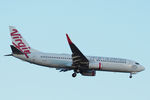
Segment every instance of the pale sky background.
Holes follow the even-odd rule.
[[[150,29],[150,0],[0,0],[0,43],[1,47],[0,54],[0,100],[121,100],[150,100]],[[56,53],[67,53],[71,54],[71,51],[68,45],[65,34],[67,32],[72,40],[80,49],[85,55],[103,56],[125,58],[134,60],[145,66],[146,70],[133,76],[133,79],[129,79],[129,74],[124,73],[102,72],[97,72],[97,77],[87,77],[79,75],[75,78],[71,78],[72,71],[63,73],[61,73],[57,70],[35,65],[27,63],[12,57],[4,57],[5,54],[11,53],[10,46],[11,43],[8,26],[13,24],[19,30],[23,37],[27,40],[31,47],[45,52]]]

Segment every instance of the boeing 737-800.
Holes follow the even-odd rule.
[[[132,74],[143,71],[145,68],[141,65],[138,62],[126,59],[117,58],[105,57],[86,56],[77,48],[77,47],[71,40],[68,35],[69,34],[66,34],[68,42],[70,46],[72,52],[71,56],[70,54],[63,54],[45,53],[41,52],[31,48],[18,31],[15,27],[11,26],[9,28],[12,41],[12,45],[10,45],[11,47],[12,53],[5,56],[12,56],[25,61],[35,64],[52,68],[55,68],[61,72],[65,72],[70,70],[74,70],[73,71],[72,77],[76,77],[77,73],[80,73],[81,75],[88,76],[94,76],[96,75],[96,71],[102,71],[117,72],[121,72],[130,73],[130,76],[128,77],[132,78]]]

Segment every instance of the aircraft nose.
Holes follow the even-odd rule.
[[[140,71],[144,71],[145,69],[145,67],[144,66],[140,66]]]

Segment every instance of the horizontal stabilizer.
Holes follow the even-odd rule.
[[[13,54],[6,54],[8,55],[3,55],[6,56],[13,56]]]
[[[56,68],[56,70],[60,70],[60,72],[64,72],[69,71],[72,69],[66,68]]]

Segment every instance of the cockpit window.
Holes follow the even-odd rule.
[[[136,62],[135,64],[137,65],[141,65],[140,64]]]

